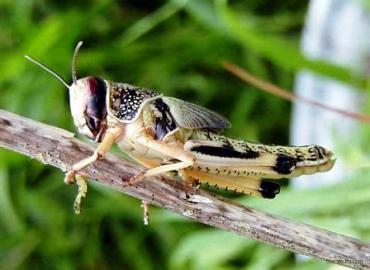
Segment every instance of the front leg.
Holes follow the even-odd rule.
[[[76,177],[78,188],[78,193],[75,200],[74,205],[74,210],[76,214],[80,214],[80,207],[82,198],[86,197],[87,191],[87,186],[86,179],[87,178],[75,173],[87,166],[93,163],[97,160],[103,158],[110,149],[116,138],[121,135],[123,131],[122,126],[117,128],[113,128],[107,130],[103,140],[98,146],[94,152],[93,155],[78,162],[72,165],[72,170],[66,173],[64,181],[69,184],[73,183]]]
[[[102,142],[100,143],[94,152],[92,156],[86,158],[72,165],[72,169],[66,173],[66,175],[64,181],[69,184],[73,183],[75,178],[76,172],[82,169],[98,160],[103,158],[110,149],[113,144],[114,143],[116,138],[117,138],[121,135],[123,131],[123,127],[116,127],[107,130]]]
[[[162,154],[165,156],[169,156],[175,159],[180,160],[180,162],[161,166],[159,161],[149,159],[145,157],[139,157],[131,155],[131,157],[141,164],[148,168],[146,172],[138,174],[129,179],[128,184],[131,185],[141,181],[145,176],[151,176],[156,175],[161,173],[165,173],[174,170],[180,170],[189,166],[193,165],[194,161],[194,156],[188,153],[189,152],[184,151],[182,147],[178,146],[169,145],[165,143],[157,141],[145,135],[141,135],[135,139],[135,142],[140,144],[146,147],[151,150],[153,150]],[[149,202],[144,200],[142,202],[142,206],[144,210],[144,224],[148,226],[149,220]]]

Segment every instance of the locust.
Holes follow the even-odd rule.
[[[137,183],[146,177],[170,173],[174,174],[189,184],[197,186],[205,183],[241,193],[266,198],[274,198],[280,191],[280,186],[276,179],[296,177],[330,170],[335,163],[332,152],[318,145],[296,146],[288,146],[268,145],[232,139],[221,134],[232,125],[226,118],[215,112],[195,104],[161,94],[156,91],[139,87],[125,83],[118,83],[92,76],[77,79],[76,61],[79,50],[82,45],[81,40],[75,48],[72,60],[72,84],[70,85],[56,72],[30,57],[24,57],[53,75],[69,90],[70,108],[74,123],[79,132],[99,144],[92,155],[74,164],[65,175],[65,183],[72,183],[76,180],[79,185],[80,190],[75,202],[75,211],[79,212],[81,200],[87,193],[86,179],[77,173],[82,169],[103,158],[114,143],[134,160],[145,167],[145,171],[131,178],[129,183]],[[147,201],[142,206],[147,210]]]

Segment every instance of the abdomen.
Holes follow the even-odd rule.
[[[315,145],[305,146],[273,146],[247,142],[238,140],[234,140],[217,134],[205,132],[196,132],[192,137],[192,140],[187,141],[184,146],[185,150],[190,151],[196,158],[196,162],[191,170],[204,172],[219,175],[242,176],[250,176],[275,179],[282,178],[286,178],[326,171],[330,170],[333,166],[335,162],[332,152],[320,146]]]

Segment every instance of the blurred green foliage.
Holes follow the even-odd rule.
[[[73,48],[80,39],[84,41],[78,62],[78,76],[95,75],[115,81],[126,82],[153,89],[206,106],[227,116],[233,122],[233,129],[226,132],[229,136],[268,143],[287,144],[290,114],[290,103],[257,91],[226,72],[221,65],[222,60],[232,61],[246,68],[253,73],[282,87],[291,88],[295,72],[303,68],[357,86],[365,86],[366,80],[349,69],[305,58],[299,50],[298,44],[308,1],[239,0],[228,3],[224,0],[123,1],[101,0],[84,1],[0,0],[0,108],[73,131],[73,127],[68,105],[68,93],[59,82],[24,59],[23,55],[28,54],[51,67],[70,80],[70,62]],[[153,218],[149,227],[143,225],[140,204],[137,200],[92,183],[81,215],[75,216],[71,208],[77,187],[64,186],[62,172],[12,152],[0,149],[0,269],[323,269],[329,266],[316,260],[297,262],[291,253],[249,240],[230,233],[208,228],[162,209],[153,209]],[[267,211],[364,239],[370,239],[368,207],[370,200],[370,192],[367,181],[370,172],[364,169],[356,173],[353,181],[313,191],[291,191],[287,187],[275,201],[241,197],[242,202]],[[356,164],[365,162],[370,145],[367,141],[369,130],[365,127],[358,133],[358,138],[346,148],[350,162]]]

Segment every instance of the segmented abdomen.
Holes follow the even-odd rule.
[[[318,172],[322,172],[331,169],[335,162],[331,152],[320,146],[315,145],[307,146],[273,146],[235,140],[216,134],[210,132],[198,131],[193,134],[190,140],[186,142],[184,146],[185,150],[192,152],[196,158],[196,162],[192,169],[198,171],[202,171],[213,174],[244,176],[256,176],[266,178],[276,178],[291,177]]]

